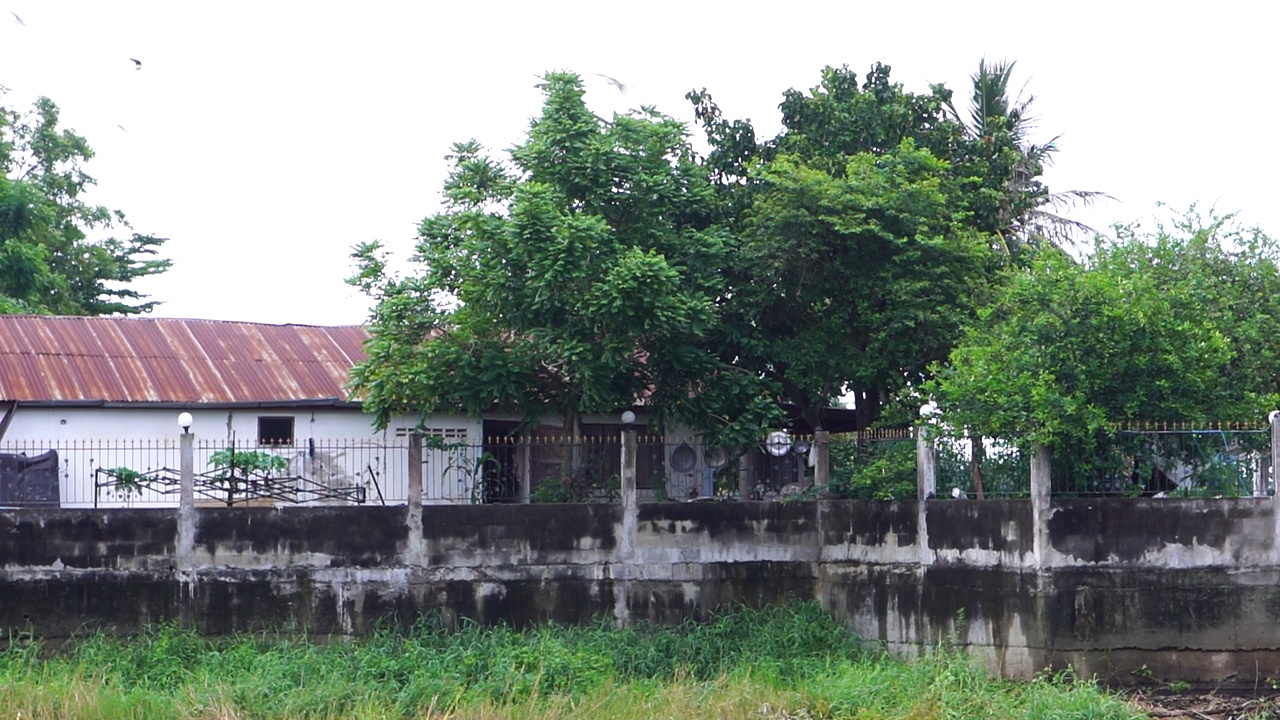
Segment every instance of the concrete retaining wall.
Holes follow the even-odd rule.
[[[410,622],[426,611],[490,623],[581,622],[600,617],[668,622],[705,615],[724,603],[757,604],[816,598],[858,633],[907,655],[950,638],[968,646],[999,672],[1023,678],[1050,664],[1067,664],[1118,683],[1144,676],[1248,683],[1280,675],[1280,569],[1273,499],[1059,501],[1037,512],[1032,501],[696,503],[640,504],[628,522],[622,505],[568,505],[189,509],[190,532],[174,510],[27,510],[0,513],[0,633],[61,638],[93,628],[129,633],[159,621],[176,620],[210,633],[283,629],[348,635],[366,632],[379,622]]]

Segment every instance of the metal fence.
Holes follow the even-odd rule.
[[[619,499],[622,469],[620,432],[591,437],[500,437],[487,439],[481,447],[462,444],[434,443],[435,452],[442,453],[443,478],[472,489],[475,502],[613,502]],[[638,495],[642,501],[660,501],[714,496],[722,492],[732,472],[727,452],[705,449],[694,439],[683,440],[641,435],[637,437],[636,480]]]
[[[1052,457],[1052,493],[1058,496],[1106,495],[1164,497],[1236,497],[1273,495],[1275,487],[1268,427],[1235,423],[1147,423],[1122,426],[1100,435],[1089,448],[1056,448]]]
[[[917,471],[916,442],[912,428],[891,428],[830,436],[830,485],[824,490],[828,496],[872,500],[893,500],[914,499],[917,495]]]
[[[411,437],[401,436],[390,442],[371,440],[313,440],[293,445],[258,445],[197,438],[193,448],[196,505],[405,504],[408,498]],[[428,504],[461,504],[503,502],[608,502],[618,500],[621,472],[620,435],[572,439],[559,437],[495,437],[475,444],[462,435],[430,434],[422,436],[422,500]],[[0,445],[0,457],[51,459],[46,502],[36,503],[25,496],[0,506],[124,507],[177,506],[180,492],[180,441],[176,438],[155,440],[92,440],[11,442]],[[637,448],[637,486],[643,501],[712,496],[728,475],[728,461],[724,452],[707,452],[694,440],[673,441],[641,436]]]
[[[884,500],[916,497],[916,440],[910,427],[831,436],[829,485],[814,488],[816,456],[812,437],[787,437],[787,443],[728,449],[705,447],[695,438],[638,437],[637,492],[643,502],[734,497],[769,499],[793,495]],[[1106,434],[1090,449],[1055,448],[1052,458],[1052,493],[1059,497],[1093,496],[1228,497],[1275,494],[1269,431],[1265,426],[1126,426]],[[311,441],[292,445],[240,445],[233,442],[197,439],[194,446],[195,495],[199,505],[402,504],[408,503],[411,437]],[[619,497],[621,470],[620,432],[594,437],[493,437],[474,442],[463,436],[427,435],[422,438],[422,498],[428,505],[509,502],[614,502]],[[16,442],[0,444],[0,506],[126,507],[177,506],[179,490],[180,444],[177,438],[159,440]],[[940,497],[1017,498],[1029,496],[1031,452],[1012,439],[943,436],[933,440],[936,494]]]
[[[312,440],[296,445],[242,445],[226,441],[198,440],[193,445],[196,503],[201,504],[403,504],[407,498],[408,441],[389,444],[371,440]],[[25,441],[0,444],[0,456],[35,457],[56,452],[56,504],[65,507],[122,507],[177,506],[179,493],[180,443],[176,439],[128,440]]]
[[[961,497],[970,499],[1001,498],[1027,498],[1030,492],[1031,452],[1020,447],[1018,443],[1006,439],[985,437],[980,438],[945,436],[937,439],[934,444],[936,493],[941,497]]]

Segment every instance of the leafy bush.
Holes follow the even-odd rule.
[[[916,446],[914,440],[886,440],[858,442],[851,440],[832,441],[830,450],[831,466],[831,481],[827,492],[834,497],[873,500],[898,500],[915,498],[917,493],[916,466]]]

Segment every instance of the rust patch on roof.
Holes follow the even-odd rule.
[[[350,399],[345,387],[351,368],[365,357],[363,347],[369,333],[361,326],[329,327],[179,319],[42,316],[0,316],[0,401],[219,404],[310,402],[329,400],[346,403]]]

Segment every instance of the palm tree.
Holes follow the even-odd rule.
[[[1047,245],[1062,251],[1074,245],[1080,235],[1094,236],[1098,232],[1084,223],[1062,215],[1064,211],[1113,197],[1103,192],[1076,190],[1049,192],[1040,179],[1044,169],[1051,164],[1060,135],[1038,145],[1029,138],[1036,121],[1029,109],[1036,96],[1019,93],[1011,98],[1010,81],[1016,62],[997,61],[989,64],[984,58],[971,78],[973,90],[967,118],[962,116],[953,103],[948,102],[948,108],[956,121],[963,125],[973,139],[994,150],[1007,141],[1017,150],[1018,156],[1010,171],[996,231],[1011,256],[1022,249]]]
[[[994,158],[1009,148],[1015,153],[1007,174],[1002,200],[992,229],[1002,242],[1006,253],[1012,257],[1023,256],[1025,251],[1048,247],[1063,253],[1074,247],[1081,236],[1092,237],[1098,232],[1084,223],[1062,214],[1075,207],[1113,198],[1104,192],[1076,190],[1050,192],[1041,180],[1044,169],[1051,164],[1060,135],[1042,143],[1033,142],[1030,136],[1037,120],[1029,110],[1036,97],[1019,91],[1014,97],[1009,90],[1015,62],[1000,61],[989,63],[984,59],[980,60],[977,72],[971,75],[972,93],[967,117],[963,117],[953,104],[948,101],[948,108],[954,119],[964,127],[982,151]],[[981,465],[985,456],[985,437],[973,435],[968,438],[971,446],[970,475],[975,494],[980,499],[985,495]]]

